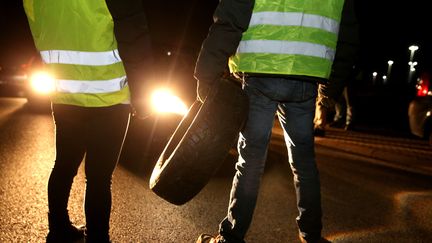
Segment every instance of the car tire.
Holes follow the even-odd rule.
[[[197,101],[191,106],[188,113],[179,124],[159,158],[153,170],[149,183],[151,190],[159,196],[172,204],[181,205],[187,202],[197,195],[219,168],[238,138],[238,134],[247,118],[248,106],[248,100],[246,95],[241,88],[238,82],[226,79],[222,79],[216,86],[212,88],[204,103]]]

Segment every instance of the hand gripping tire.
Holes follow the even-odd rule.
[[[247,117],[248,107],[248,100],[246,95],[241,88],[239,84],[232,80],[226,79],[222,79],[211,90],[204,103],[197,101],[191,106],[188,113],[179,124],[159,158],[153,170],[149,184],[151,190],[159,196],[172,204],[181,205],[187,202],[200,192],[203,187],[207,184],[211,177],[215,174],[232,147],[235,143],[239,133]]]

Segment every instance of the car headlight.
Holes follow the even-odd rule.
[[[48,94],[52,93],[55,89],[55,83],[54,79],[49,73],[45,72],[36,72],[31,76],[30,81],[30,85],[33,91],[34,91],[41,94]]]
[[[186,105],[179,97],[172,94],[169,90],[165,89],[161,89],[154,91],[152,94],[151,101],[153,109],[157,112],[162,113],[173,113],[181,115],[185,115],[188,111],[188,107]]]

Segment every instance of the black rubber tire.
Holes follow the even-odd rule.
[[[192,105],[188,113],[182,120],[160,156],[152,173],[149,184],[152,191],[162,198],[169,202],[177,205],[181,205],[189,201],[200,192],[221,165],[223,161],[238,138],[238,134],[247,118],[248,106],[248,100],[246,95],[241,88],[239,84],[231,80],[223,79],[211,91],[204,103],[197,101]]]

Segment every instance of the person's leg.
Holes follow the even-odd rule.
[[[325,129],[327,122],[327,111],[328,109],[322,104],[321,100],[326,98],[319,96],[321,97],[318,97],[316,104],[315,114],[314,121],[314,132],[315,136],[325,136]]]
[[[64,234],[67,238],[68,232],[75,230],[71,226],[67,209],[69,196],[73,181],[85,153],[85,145],[82,141],[85,133],[82,121],[82,110],[78,107],[63,105],[53,105],[53,115],[55,123],[56,149],[56,156],[55,163],[48,182],[48,203],[49,211],[48,216],[50,233],[48,238],[57,238]]]
[[[293,97],[289,102],[282,103],[279,107],[281,111],[279,116],[281,124],[284,130],[285,138],[288,149],[289,160],[294,177],[294,183],[296,191],[297,203],[299,214],[297,221],[301,237],[309,242],[313,242],[320,239],[322,226],[321,219],[322,214],[321,209],[321,201],[319,175],[315,159],[313,128],[313,123],[315,104],[316,86],[305,82],[303,91],[298,89],[298,92],[304,94],[297,98]]]
[[[85,208],[87,227],[87,242],[104,242],[109,241],[109,224],[111,208],[111,183],[112,175],[117,163],[129,121],[129,107],[126,105],[116,105],[111,107],[91,108],[87,125],[88,141],[88,149],[85,160],[86,184]]]
[[[345,128],[346,130],[350,130],[353,128],[354,114],[354,108],[353,101],[354,103],[353,91],[351,85],[345,86],[343,94],[345,99],[346,105],[346,121]]]
[[[344,118],[346,114],[345,100],[342,94],[341,95],[338,99],[335,104],[335,113],[333,119],[334,120],[330,123],[330,127],[340,128],[344,127],[345,123]]]
[[[236,173],[233,180],[227,217],[220,223],[220,233],[227,242],[242,242],[249,227],[251,222],[257,198],[262,175],[264,171],[267,148],[269,141],[277,107],[277,102],[273,101],[267,97],[261,92],[258,79],[252,78],[247,81],[245,90],[249,98],[249,113],[247,122],[244,129],[240,134],[238,145],[239,158],[236,164]]]

